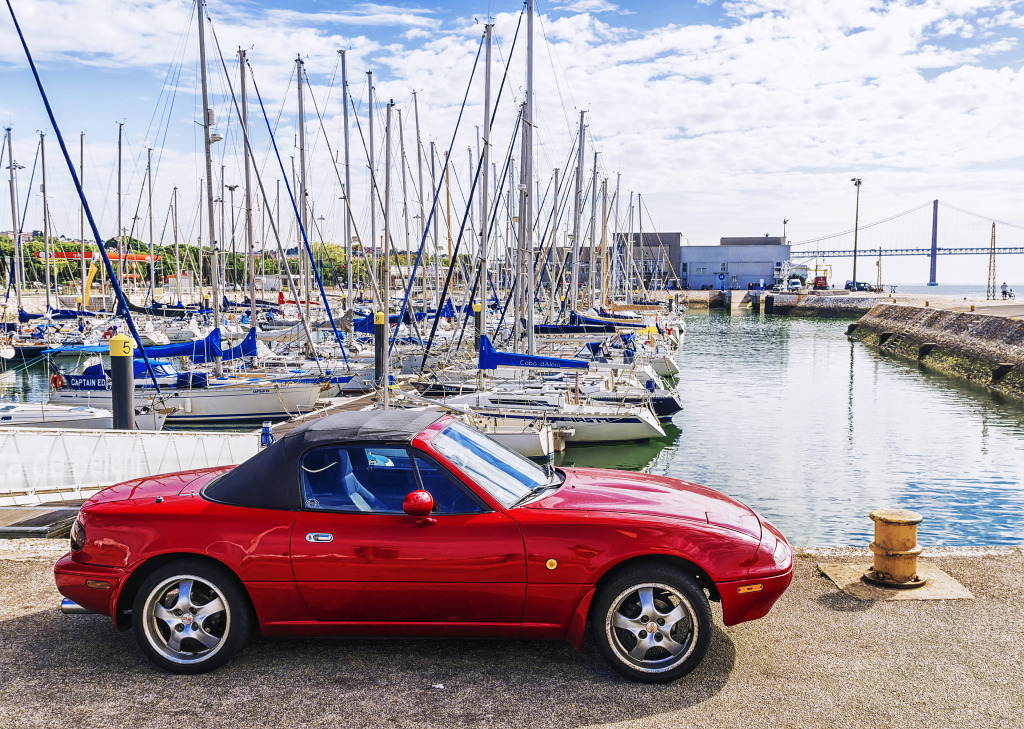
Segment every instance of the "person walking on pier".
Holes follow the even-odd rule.
[[[1008,287],[1006,282],[1003,282],[1002,287],[1001,285],[1002,298],[1005,300],[1007,297],[1008,291]]]

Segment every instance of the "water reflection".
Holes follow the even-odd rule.
[[[666,438],[654,439],[648,442],[636,442],[617,444],[604,444],[588,446],[568,447],[564,453],[557,454],[554,461],[556,466],[610,468],[630,470],[641,470],[648,466],[663,449],[677,442],[682,431],[674,423],[667,423],[662,425],[666,433]]]
[[[687,338],[678,358],[684,373],[679,388],[685,408],[674,420],[681,432],[670,444],[630,445],[570,450],[564,458],[576,464],[636,468],[706,483],[745,501],[783,529],[794,543],[812,545],[866,545],[872,537],[871,509],[902,506],[923,512],[920,541],[927,545],[1024,544],[1024,408],[992,394],[876,352],[845,337],[846,322],[766,317],[732,317],[716,313],[688,315]]]

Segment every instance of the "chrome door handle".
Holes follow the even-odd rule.
[[[308,533],[305,538],[307,542],[326,543],[333,541],[333,535],[328,533]]]

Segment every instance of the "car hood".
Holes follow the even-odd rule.
[[[529,504],[526,508],[580,510],[674,517],[702,522],[748,535],[759,540],[761,536],[761,523],[756,514],[743,504],[713,489],[689,482],[642,473],[599,469],[564,469],[567,478],[561,488],[547,496]]]
[[[129,480],[101,490],[87,501],[84,506],[127,500],[142,501],[150,501],[158,497],[169,498],[188,490],[198,491],[206,483],[214,477],[230,470],[234,466],[224,466],[198,469]]]

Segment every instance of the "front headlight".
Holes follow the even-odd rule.
[[[788,544],[782,540],[777,540],[777,543],[773,555],[775,563],[778,567],[784,565],[790,557],[790,550]]]
[[[85,529],[80,516],[78,516],[72,526],[70,534],[70,546],[72,551],[79,551],[84,547],[86,539]]]

